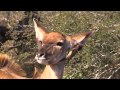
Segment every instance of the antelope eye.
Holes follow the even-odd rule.
[[[58,42],[57,45],[59,46],[63,46],[63,42]]]

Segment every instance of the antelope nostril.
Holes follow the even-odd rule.
[[[45,55],[46,54],[42,53],[41,52],[40,57]]]

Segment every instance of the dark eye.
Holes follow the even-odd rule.
[[[57,45],[59,46],[63,46],[63,42],[58,42]]]

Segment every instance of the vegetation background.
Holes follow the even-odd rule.
[[[63,78],[66,79],[120,79],[120,11],[0,11],[0,49],[1,53],[6,53],[12,56],[16,61],[14,61],[18,63],[27,71],[28,77],[31,77],[33,70],[33,66],[34,65],[25,63],[31,61],[25,58],[30,55],[34,55],[36,49],[35,34],[33,26],[32,17],[37,18],[40,23],[50,31],[54,31],[61,32],[64,34],[73,34],[79,32],[81,32],[92,31],[93,33],[91,37],[88,40],[82,51],[78,52],[79,53],[75,56],[73,58],[69,63],[66,63],[64,74]],[[42,65],[38,65],[41,70],[43,69]]]

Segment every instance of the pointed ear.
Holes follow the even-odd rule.
[[[39,41],[42,41],[44,37],[47,32],[47,30],[38,23],[35,19],[34,17],[33,19],[34,27],[36,35],[36,39]]]
[[[70,47],[73,47],[79,44],[82,48],[83,47],[86,41],[91,34],[93,32],[87,32],[83,33],[79,33],[74,35],[71,35],[71,40],[72,38],[71,42],[72,44],[71,43],[72,46]]]

